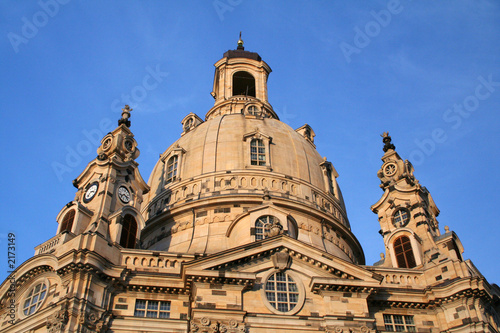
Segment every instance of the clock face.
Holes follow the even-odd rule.
[[[91,201],[94,197],[97,192],[98,188],[98,183],[96,182],[91,185],[90,186],[85,193],[84,198],[84,202],[86,203]]]
[[[127,203],[130,201],[131,197],[129,190],[125,187],[124,186],[120,186],[118,190],[118,195],[120,199],[123,203]]]
[[[392,176],[396,173],[397,169],[397,168],[396,164],[393,163],[389,163],[385,166],[384,170],[384,174],[389,177]]]
[[[125,148],[129,151],[132,151],[133,149],[133,142],[130,140],[126,140],[124,143]]]

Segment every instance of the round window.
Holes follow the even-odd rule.
[[[401,208],[395,211],[393,218],[393,225],[396,227],[403,227],[407,225],[410,219],[410,215],[408,211],[405,209]]]
[[[272,307],[280,312],[286,313],[292,311],[298,305],[300,293],[297,284],[292,277],[284,272],[277,272],[270,275],[267,280],[265,286],[265,294],[267,300]]]
[[[40,307],[45,299],[47,292],[47,285],[44,281],[35,285],[29,292],[24,300],[22,307],[23,315],[28,316],[36,312]]]
[[[256,116],[260,115],[260,111],[257,107],[252,105],[251,107],[250,105],[247,109],[248,114],[255,116]]]

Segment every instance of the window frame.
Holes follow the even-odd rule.
[[[137,239],[138,225],[136,218],[131,214],[126,214],[121,220],[121,226],[120,239],[119,244],[124,248],[135,248],[136,243]],[[130,228],[130,222],[133,222],[134,224],[133,228]],[[132,238],[132,231],[134,229],[134,235]],[[131,221],[127,218],[130,217]]]
[[[262,215],[256,219],[254,223],[254,230],[253,234],[254,236],[254,241],[263,240],[268,238],[267,234],[265,233],[269,231],[269,226],[273,225],[275,223],[282,225],[280,221],[276,216],[272,215]],[[262,226],[257,226],[258,222],[262,224]],[[265,222],[261,221],[264,217],[266,220]]]
[[[171,150],[165,154],[160,158],[163,163],[163,170],[162,185],[163,187],[181,181],[182,173],[183,157],[186,152],[182,147],[176,147]],[[171,180],[167,182],[168,172],[169,174],[168,167],[168,162],[177,155],[177,166],[176,170],[175,179]]]
[[[393,214],[392,215],[392,222],[393,226],[397,228],[401,228],[407,226],[409,223],[411,219],[411,214],[409,210],[403,207],[399,207],[395,209]],[[405,217],[407,218],[403,218],[403,215],[407,216]]]
[[[175,182],[178,178],[178,173],[179,159],[178,155],[173,155],[167,160],[166,167],[166,175],[165,180],[166,184],[169,184]],[[173,167],[172,168],[172,169],[169,168]]]
[[[270,150],[272,142],[272,138],[257,131],[243,136],[244,145],[244,149],[246,157],[247,162],[245,167],[252,169],[263,169],[267,170],[272,171],[272,167],[271,154]],[[263,147],[257,144],[256,149],[257,147],[256,153],[258,154],[255,160],[258,163],[252,164],[252,147],[252,142],[258,142],[253,140],[261,140]],[[265,158],[264,163],[259,165],[259,160],[258,158],[259,154]],[[259,148],[263,149],[263,152],[259,152]]]
[[[232,82],[231,91],[231,96],[241,96],[252,97],[256,98],[257,92],[257,81],[254,75],[253,75],[249,72],[245,70],[237,70],[232,73],[231,78],[231,84]],[[243,94],[239,94],[235,92],[235,89],[240,88],[242,85],[243,80],[250,80],[252,84],[253,82],[253,88],[252,86],[247,84],[246,86],[247,88],[251,87]],[[241,73],[247,74],[245,75],[244,75],[239,78],[236,76]]]
[[[397,264],[398,268],[413,268],[417,266],[415,255],[414,255],[410,237],[406,235],[402,235],[398,237],[392,242],[395,256],[395,260]],[[395,244],[399,241],[399,244]]]
[[[22,298],[22,302],[19,303],[19,307],[18,311],[20,315],[20,318],[26,318],[33,315],[38,312],[45,302],[47,300],[50,286],[49,281],[45,278],[35,281],[29,289],[23,294]],[[39,285],[44,286],[39,288],[41,289],[35,294],[32,294]],[[35,306],[34,310],[30,313],[25,313],[25,311],[30,309]],[[35,295],[36,297],[35,302],[32,302]],[[43,291],[44,295],[40,298]],[[30,303],[27,305],[28,298]]]
[[[414,316],[412,315],[392,314],[388,314],[384,313],[383,316],[384,328],[386,332],[417,332],[415,322]],[[407,323],[407,319],[409,322],[411,318],[411,323]],[[399,316],[401,319],[396,320]]]
[[[273,269],[266,274],[261,280],[264,281],[263,286],[261,289],[261,293],[263,301],[266,306],[272,313],[282,315],[293,315],[299,312],[302,308],[304,304],[305,300],[305,291],[303,283],[298,274],[290,269],[280,270]],[[291,279],[295,285],[296,290],[291,292],[293,294],[297,297],[295,304],[292,308],[288,308],[288,311],[281,311],[276,308],[271,302],[278,304],[277,298],[275,298],[276,301],[269,301],[267,292],[273,292],[267,290],[269,279],[273,276],[281,273],[287,275],[287,290],[288,288],[288,280]],[[278,290],[275,290],[275,296],[277,297]],[[282,282],[275,280],[275,286],[277,286],[277,282]],[[289,298],[287,295],[287,302],[289,303]]]
[[[250,141],[250,164],[253,166],[266,166],[267,161],[266,160],[266,149],[264,141],[260,139],[255,138]]]
[[[67,232],[71,232],[72,230],[76,214],[76,210],[73,208],[66,212],[61,223],[59,233]]]
[[[134,307],[134,312],[133,316],[141,318],[164,319],[170,319],[171,311],[171,301],[157,300],[140,299],[136,299]],[[144,307],[138,308],[139,302],[144,302]],[[162,309],[162,305],[168,306],[168,310]],[[156,308],[150,307],[150,305],[154,305],[156,302]],[[156,316],[152,316],[152,314],[156,314]],[[142,315],[139,314],[142,313]]]
[[[320,164],[321,169],[322,167],[324,181],[325,191],[329,193],[334,197],[338,199],[340,197],[338,192],[338,188],[336,179],[338,176],[338,174],[331,162],[325,160],[321,163]]]

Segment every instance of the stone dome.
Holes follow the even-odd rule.
[[[280,121],[267,100],[267,91],[262,68],[269,68],[262,60],[225,57],[216,64],[216,81],[212,94],[216,100],[214,107],[208,111],[205,122],[192,112],[182,120],[183,131],[180,138],[162,154],[149,179],[150,192],[145,196],[141,207],[146,226],[141,232],[142,248],[181,253],[208,254],[223,251],[240,245],[283,234],[318,248],[350,262],[364,264],[364,256],[361,247],[350,229],[341,193],[336,181],[337,173],[332,165],[316,151],[314,143],[314,130],[307,124],[296,130]],[[255,96],[235,95],[230,86],[242,86],[237,77],[251,82]],[[220,96],[228,91],[231,96]],[[258,78],[252,83],[251,76]]]

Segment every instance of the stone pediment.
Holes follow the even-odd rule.
[[[315,291],[326,289],[332,290],[333,286],[341,286],[347,290],[362,289],[378,287],[382,277],[354,264],[324,252],[285,235],[280,235],[262,241],[244,245],[225,251],[197,259],[185,264],[181,274],[191,281],[244,284],[251,286],[259,272],[268,269],[274,269],[281,270],[289,268],[308,276],[311,280],[310,288]]]

